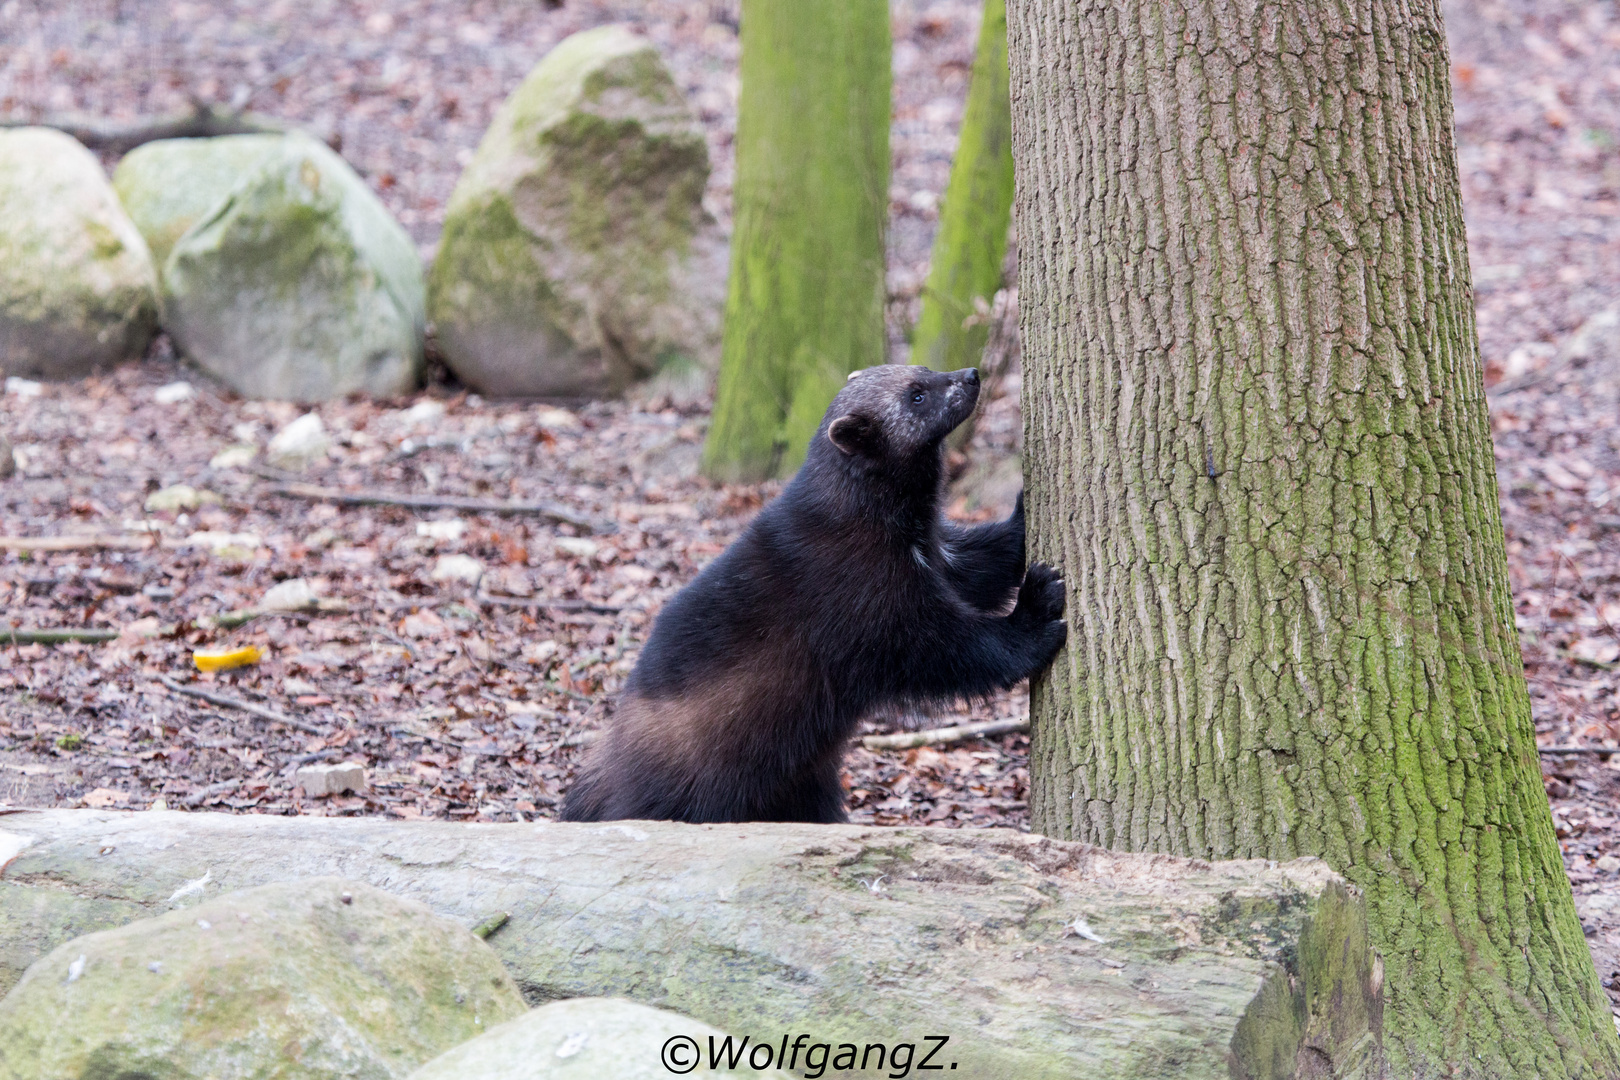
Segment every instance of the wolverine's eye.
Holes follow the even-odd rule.
[[[911,400],[913,404],[921,404],[925,401],[926,393],[922,391],[918,391],[913,393]]]

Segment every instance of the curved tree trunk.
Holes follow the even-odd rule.
[[[912,338],[912,361],[943,371],[978,365],[990,332],[990,304],[1001,285],[1014,189],[1008,82],[1005,0],[986,0],[966,108],[932,254],[921,314]]]
[[[743,0],[741,35],[742,51],[731,267],[717,399],[703,458],[704,473],[721,480],[754,480],[791,474],[798,467],[826,408],[850,371],[884,362],[885,231],[889,170],[891,51],[888,6],[882,0]]]
[[[1316,854],[1367,891],[1386,974],[1386,1047],[1393,1076],[1602,1077],[1620,1072],[1620,1046],[1581,934],[1542,788],[1511,602],[1472,308],[1442,22],[1435,0],[1313,4],[1211,0],[1013,0],[1009,14],[1023,321],[1025,440],[1033,556],[1060,565],[1069,584],[1070,645],[1035,691],[1031,811],[1042,832],[1114,846],[1219,858]]]

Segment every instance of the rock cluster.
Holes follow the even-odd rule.
[[[621,25],[574,34],[545,56],[500,109],[454,193],[428,287],[415,245],[367,185],[337,154],[302,133],[163,140],[142,145],[123,157],[110,186],[95,157],[64,133],[34,127],[0,133],[0,362],[11,375],[69,379],[143,354],[160,322],[184,357],[245,397],[317,402],[358,392],[385,398],[410,391],[422,377],[429,303],[446,360],[465,383],[488,394],[598,396],[651,382],[654,391],[685,401],[706,395],[717,365],[727,257],[725,239],[701,202],[710,165],[704,134],[653,45]]]

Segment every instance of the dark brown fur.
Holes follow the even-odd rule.
[[[666,606],[642,652],[606,736],[588,757],[563,810],[565,820],[640,818],[698,821],[789,820],[832,822],[846,819],[839,774],[844,747],[860,719],[883,707],[916,708],[1009,686],[1046,666],[1064,642],[1062,583],[1048,566],[1025,566],[1022,499],[1012,518],[973,529],[960,529],[941,518],[942,439],[972,412],[979,391],[976,371],[939,374],[920,367],[885,366],[856,373],[833,401],[799,474],[737,541]]]

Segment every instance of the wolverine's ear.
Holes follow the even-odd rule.
[[[847,455],[870,452],[875,449],[877,434],[877,425],[868,417],[852,413],[838,417],[828,426],[827,437],[838,449]]]

